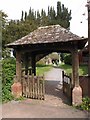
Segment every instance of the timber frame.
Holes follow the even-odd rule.
[[[26,36],[14,42],[7,45],[7,47],[9,47],[13,48],[16,54],[16,71],[17,81],[21,83],[22,64],[23,63],[24,63],[25,71],[26,76],[28,74],[28,70],[29,66],[31,66],[33,75],[36,75],[36,62],[42,58],[43,57],[53,52],[60,52],[71,53],[72,55],[72,79],[74,87],[73,91],[72,92],[72,103],[75,104],[80,104],[82,99],[82,91],[79,85],[79,72],[78,74],[79,67],[78,50],[83,48],[84,47],[86,42],[87,42],[87,39],[83,38],[78,37],[80,36],[75,35],[69,31],[63,28],[59,25],[54,25],[50,26],[46,26],[41,28],[39,28],[33,32]]]

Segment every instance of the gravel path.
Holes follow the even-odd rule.
[[[73,107],[69,105],[68,106],[68,101],[66,97],[63,95],[62,90],[62,85],[61,72],[63,71],[57,68],[53,68],[51,71],[45,74],[45,90],[46,88],[45,100],[40,100],[28,99],[21,101],[13,101],[6,103],[2,105],[2,117],[5,118],[88,118],[88,113],[78,110]]]

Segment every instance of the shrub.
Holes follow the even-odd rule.
[[[67,54],[64,58],[64,63],[67,64],[71,65],[72,63],[72,58],[71,54]]]
[[[9,58],[2,60],[2,101],[5,102],[9,101],[9,100],[13,99],[13,96],[11,94],[11,86],[13,83],[13,78],[15,74],[15,70],[16,68],[15,63],[15,59],[13,58]]]
[[[82,110],[85,110],[90,111],[90,98],[88,97],[84,97],[82,100],[82,104],[76,107]]]

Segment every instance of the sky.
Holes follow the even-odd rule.
[[[84,37],[88,37],[88,22],[87,17],[88,19],[87,15],[88,17],[87,12],[87,8],[84,6],[87,4],[87,0],[0,0],[0,10],[2,10],[4,12],[8,15],[8,19],[14,19],[16,20],[21,18],[21,14],[22,10],[25,11],[27,11],[28,12],[30,7],[35,10],[41,10],[42,8],[46,10],[46,11],[48,10],[48,6],[54,6],[55,10],[57,6],[57,1],[59,1],[63,4],[70,10],[72,10],[72,19],[70,23],[70,31],[75,34],[81,37],[83,36]]]

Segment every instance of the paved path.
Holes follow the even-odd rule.
[[[73,107],[69,106],[68,103],[67,99],[62,93],[61,79],[61,70],[57,68],[54,68],[49,72],[45,75],[46,82],[45,80],[46,93],[44,102],[43,100],[40,100],[28,99],[21,101],[12,101],[2,105],[2,114],[3,118],[86,118],[88,117],[88,113],[81,111],[78,110]]]
[[[61,84],[62,82],[62,70],[58,68],[52,68],[54,69],[50,69],[52,70],[48,72],[45,74],[45,79],[49,81],[60,81]]]

